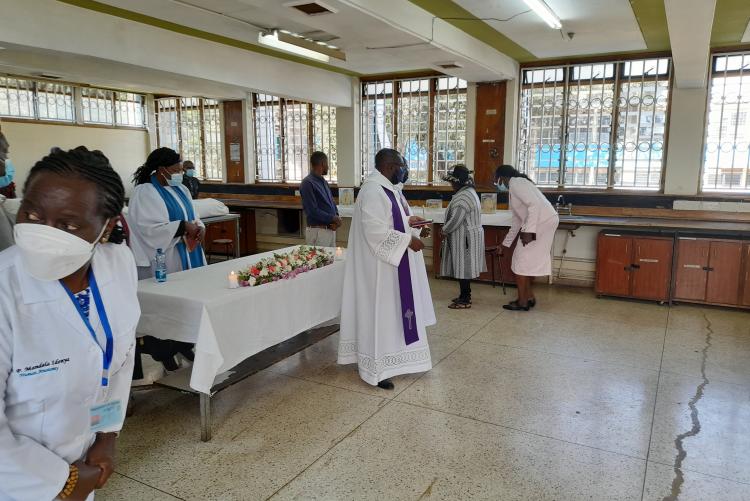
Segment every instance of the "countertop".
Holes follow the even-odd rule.
[[[576,227],[581,226],[593,226],[615,228],[665,230],[706,231],[737,233],[750,235],[750,223],[737,221],[705,221],[682,218],[639,217],[625,216],[578,215],[560,215],[560,221],[561,225]],[[279,209],[302,209],[301,203],[292,201],[267,201],[231,199],[219,199],[230,207],[266,208]],[[509,227],[511,223],[511,212],[507,210],[499,210],[493,214],[482,214],[482,225],[487,226]],[[427,209],[422,206],[411,207],[415,214],[432,220],[437,224],[443,224],[445,215],[445,209]],[[352,217],[354,206],[339,206],[339,214],[346,219]]]

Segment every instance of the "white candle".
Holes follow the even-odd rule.
[[[337,247],[336,249],[335,256],[335,260],[341,260],[343,257],[343,250],[341,247]]]
[[[228,277],[228,286],[230,289],[234,289],[239,287],[238,279],[237,274],[233,271],[231,271]]]

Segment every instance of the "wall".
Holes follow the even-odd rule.
[[[107,156],[115,169],[122,177],[128,196],[132,185],[129,180],[137,167],[143,164],[149,152],[148,133],[144,130],[136,130],[49,124],[29,122],[29,123],[2,121],[2,130],[10,144],[10,156],[16,169],[16,182],[19,194],[28,173],[34,163],[44,157],[55,146],[65,149],[69,149],[82,145],[90,149],[99,149]]]
[[[674,87],[672,93],[671,114],[669,124],[669,131],[664,190],[666,194],[685,195],[694,195],[698,193],[702,163],[706,104],[707,106],[707,88],[690,89]]]

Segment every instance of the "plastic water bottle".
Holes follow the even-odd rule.
[[[160,247],[157,251],[155,258],[155,278],[157,282],[166,282],[167,278],[167,274],[166,255]]]

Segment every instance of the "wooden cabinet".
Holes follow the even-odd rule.
[[[750,307],[750,243],[745,243],[742,248],[743,260],[743,272],[740,279],[742,292],[741,291],[740,305]]]
[[[633,262],[631,266],[632,283],[631,296],[638,298],[665,301],[669,299],[673,250],[673,238],[633,238]]]
[[[677,260],[675,268],[675,300],[691,301],[727,305],[736,305],[745,300],[739,296],[746,293],[743,278],[743,268],[747,271],[748,262],[745,258],[743,267],[743,255],[747,257],[747,249],[743,254],[743,245],[742,241],[679,237],[677,244]]]
[[[506,250],[506,254],[495,263],[495,280],[499,282],[503,281],[507,284],[515,284],[515,276],[511,269],[512,257],[512,253],[515,248],[515,242],[508,253]],[[498,246],[502,243],[509,230],[507,227],[498,227],[484,226],[485,247]],[[442,240],[440,233],[441,224],[435,224],[433,228],[433,270],[436,277],[440,277],[441,248]],[[485,254],[487,271],[479,276],[477,280],[488,282],[492,281],[492,266],[491,257]]]
[[[602,232],[598,238],[596,277],[596,294],[620,296],[661,301],[667,301],[669,298],[673,249],[673,239],[668,237],[636,235]]]

